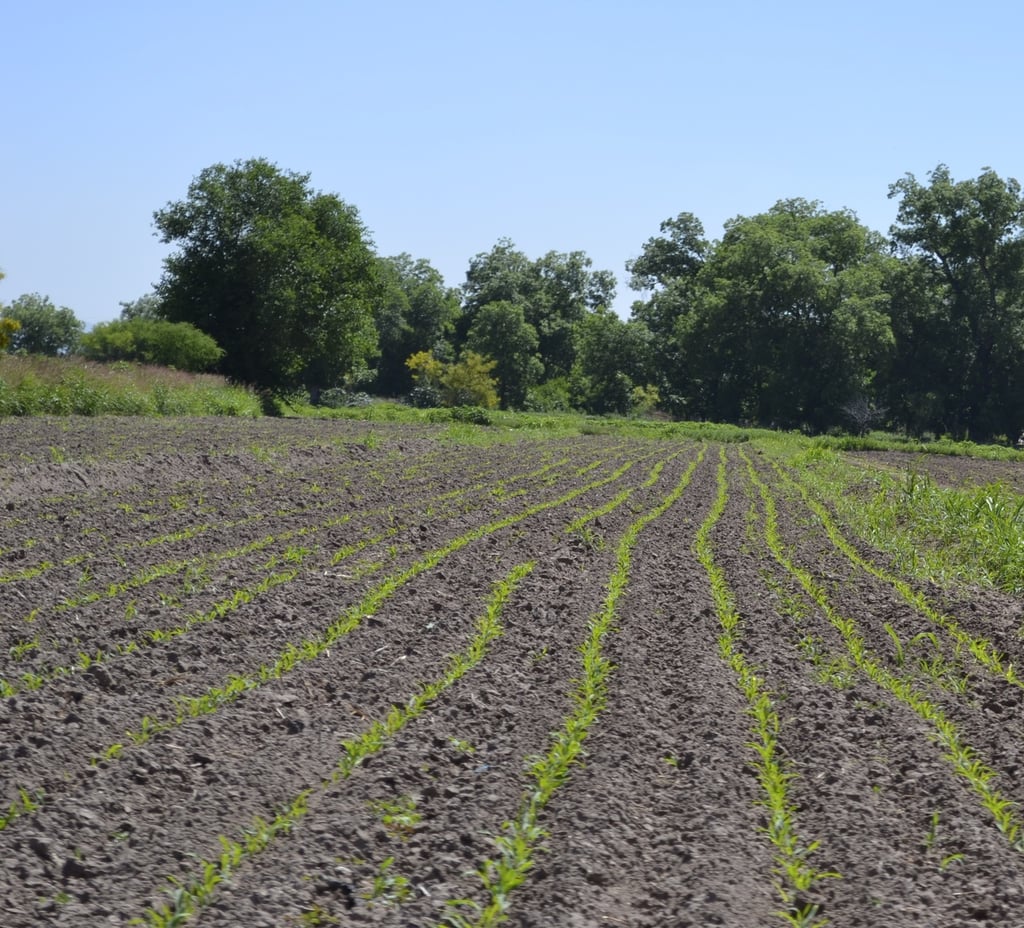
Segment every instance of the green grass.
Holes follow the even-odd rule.
[[[1024,496],[999,483],[969,488],[943,488],[928,476],[912,470],[899,472],[853,463],[834,451],[816,445],[802,449],[777,446],[770,448],[770,458],[784,461],[819,501],[827,502],[863,541],[891,556],[897,569],[910,575],[944,584],[955,582],[992,586],[1011,593],[1024,592]]]
[[[76,415],[191,416],[217,415],[255,417],[261,414],[259,400],[250,390],[230,385],[219,376],[190,374],[172,369],[124,363],[100,364],[77,358],[0,355],[0,416]]]

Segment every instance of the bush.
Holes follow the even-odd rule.
[[[458,406],[450,409],[451,417],[452,421],[488,426],[493,424],[493,418],[490,412],[483,408],[476,406]]]
[[[210,336],[188,323],[177,323],[141,318],[100,323],[81,338],[81,353],[90,360],[105,362],[114,361],[132,361],[168,367],[198,373],[210,370],[225,353]]]
[[[531,412],[568,412],[573,410],[569,384],[567,378],[562,377],[552,379],[529,389],[527,393],[524,409]]]
[[[371,397],[364,392],[352,392],[339,387],[321,391],[318,404],[332,409],[351,408],[360,408],[368,406],[373,402]]]

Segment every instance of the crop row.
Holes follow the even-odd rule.
[[[149,925],[436,924],[477,927],[502,923],[745,924],[1008,923],[1020,902],[1019,728],[1021,647],[1000,616],[973,611],[965,597],[918,581],[869,544],[811,470],[797,465],[784,446],[596,442],[558,449],[540,442],[516,455],[448,450],[443,478],[409,496],[385,473],[391,507],[359,508],[359,478],[329,507],[265,526],[285,543],[233,559],[234,576],[204,607],[237,599],[215,619],[137,628],[147,643],[50,677],[36,689],[16,680],[3,706],[5,803],[0,853],[15,864],[0,896],[12,925],[138,919]],[[76,606],[86,628],[124,625],[119,594]],[[215,559],[229,544],[192,554]]]
[[[319,636],[288,647],[271,663],[263,663],[247,676],[232,674],[224,684],[177,703],[176,713],[160,718],[147,714],[139,726],[128,733],[135,735],[119,751],[113,743],[99,752],[101,773],[109,764],[117,764],[137,750],[136,746],[145,744],[151,739],[162,739],[168,731],[167,724],[180,725],[216,710],[243,694],[251,696],[250,691],[273,682],[293,672],[298,665],[329,654],[339,641],[357,628],[397,591],[423,573],[433,569],[462,548],[498,533],[547,509],[566,506],[578,498],[603,492],[604,487],[618,480],[632,465],[628,462],[612,473],[598,477],[557,497],[525,508],[457,536],[441,547],[429,551],[404,570],[393,574],[377,585],[352,608],[343,613]],[[21,811],[21,816],[10,816],[9,831],[16,831],[27,813],[42,820],[46,813],[56,811],[47,807],[48,797],[41,802],[33,800],[19,810],[12,805],[12,812]],[[579,531],[583,524],[577,516],[568,520]],[[623,502],[629,495],[619,494]]]

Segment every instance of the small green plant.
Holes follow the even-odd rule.
[[[341,923],[339,918],[330,914],[327,910],[316,904],[312,908],[308,909],[298,916],[298,920],[301,925],[311,928],[316,928],[316,926],[333,925],[337,925]]]
[[[9,652],[11,659],[18,660],[31,651],[38,648],[39,640],[38,636],[32,639],[26,639],[18,642],[10,647]]]
[[[926,833],[924,841],[924,846],[926,850],[931,849],[936,842],[938,834],[938,830],[940,815],[939,811],[933,811],[929,826]]]
[[[582,525],[575,533],[581,544],[586,550],[594,552],[603,550],[605,546],[605,539],[595,533],[589,525]]]
[[[421,820],[421,816],[416,810],[416,802],[412,797],[403,796],[393,800],[375,800],[370,802],[370,808],[380,819],[386,830],[393,836],[405,841],[412,835]]]
[[[894,647],[895,651],[894,656],[895,662],[897,667],[902,667],[905,662],[905,654],[903,646],[898,634],[894,628],[890,623],[886,622],[883,627],[894,643]]]
[[[394,856],[385,859],[380,865],[373,878],[370,890],[362,894],[370,906],[377,904],[387,906],[398,905],[408,900],[412,893],[408,878],[393,872]]]

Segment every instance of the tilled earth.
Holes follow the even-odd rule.
[[[533,772],[577,707],[583,646],[601,610],[615,609],[602,649],[614,667],[576,763],[539,814],[543,833],[524,882],[507,893],[507,923],[528,926],[830,925],[835,926],[1024,926],[1024,857],[967,779],[958,772],[921,705],[931,705],[954,725],[1003,801],[1024,805],[1022,685],[979,664],[948,630],[990,643],[1010,666],[1023,664],[1021,602],[989,591],[913,589],[892,577],[884,559],[845,534],[860,559],[843,552],[800,492],[799,476],[754,447],[593,437],[468,445],[442,428],[280,420],[36,420],[0,421],[0,924],[270,926],[471,924],[492,897],[481,879],[538,787]],[[736,645],[772,697],[797,851],[819,877],[798,892],[786,882],[757,771],[751,705],[722,647],[723,618],[694,545],[703,527],[738,617]],[[852,621],[872,662],[906,686],[894,692],[857,666],[836,622]],[[487,617],[501,625],[456,675]],[[614,576],[626,563],[626,586],[613,598]],[[358,764],[343,763],[355,743],[366,748]]]

